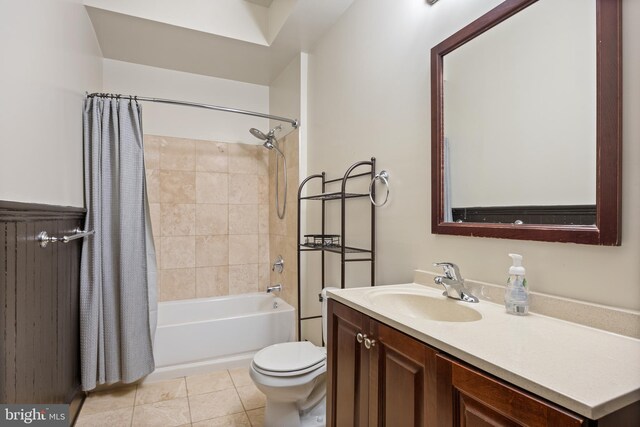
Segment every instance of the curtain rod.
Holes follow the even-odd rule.
[[[87,98],[99,97],[118,98],[127,98],[138,101],[143,101],[186,106],[195,107],[228,112],[241,114],[276,120],[277,121],[286,122],[291,124],[293,128],[298,128],[300,122],[296,119],[293,119],[251,111],[232,108],[213,105],[200,103],[148,97],[130,95],[126,95],[106,93],[86,93]]]

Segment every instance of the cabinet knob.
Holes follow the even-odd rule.
[[[363,342],[366,337],[366,335],[364,335],[361,333],[357,333],[356,338],[357,342],[359,343],[363,343]]]
[[[364,344],[366,349],[370,349],[371,347],[375,346],[375,340],[370,339],[365,336],[364,339]]]

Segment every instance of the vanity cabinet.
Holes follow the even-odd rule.
[[[327,418],[330,426],[361,426],[376,425],[399,426],[417,426],[436,425],[436,351],[422,343],[342,304],[329,299],[328,320],[328,379]]]
[[[439,427],[538,426],[585,426],[594,427],[638,425],[640,411],[638,402],[597,421],[588,419],[518,388],[466,364],[370,317],[330,298],[328,308],[328,326],[327,425],[334,427],[371,426],[435,426]]]
[[[568,426],[574,427],[587,425],[588,420],[548,403],[449,357],[440,353],[437,357],[439,425],[446,426]]]

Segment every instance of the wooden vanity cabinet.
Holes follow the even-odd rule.
[[[329,299],[327,318],[328,326],[327,341],[327,424],[333,426],[344,426],[363,427],[368,425],[368,381],[369,354],[363,345],[357,341],[356,336],[366,329],[368,317],[361,313]]]
[[[334,427],[389,426],[457,427],[520,426],[541,427],[545,426],[574,427],[637,426],[640,419],[640,401],[597,421],[590,420],[491,376],[357,311],[330,299],[328,307],[328,326],[327,425]]]
[[[365,315],[329,299],[328,318],[328,342],[327,423],[332,426],[421,426],[436,425],[436,351],[422,343]]]
[[[439,425],[446,426],[558,426],[576,427],[589,425],[588,420],[533,396],[440,353],[437,357]]]

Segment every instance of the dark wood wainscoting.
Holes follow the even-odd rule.
[[[70,413],[72,420],[77,412],[83,395],[80,384],[79,319],[79,275],[82,238],[68,243],[51,243],[45,248],[40,247],[36,236],[43,230],[51,236],[69,235],[77,227],[83,227],[85,209],[0,201],[0,294],[0,400],[4,403],[70,403]]]

